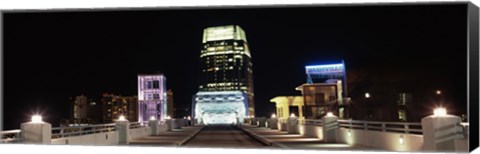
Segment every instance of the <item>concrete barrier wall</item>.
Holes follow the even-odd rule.
[[[157,125],[157,134],[161,133],[162,132],[166,132],[167,130],[167,125],[165,124],[161,124],[163,125]]]
[[[151,128],[149,127],[143,127],[141,128],[131,129],[129,130],[130,132],[129,131],[130,135],[130,139],[135,139],[148,136]]]
[[[323,136],[322,127],[318,126],[304,125],[299,125],[299,133],[302,135],[309,137],[313,137],[321,139],[323,139]]]
[[[457,139],[459,140],[455,140],[455,146],[456,152],[461,152],[463,153],[469,150],[468,147],[468,139]]]
[[[379,148],[381,149],[397,151],[423,151],[423,136],[421,135],[410,134],[389,132],[373,131],[353,129],[339,128],[336,139],[337,139],[337,142],[350,144],[351,145],[359,145]]]
[[[78,136],[67,137],[63,138],[53,139],[51,144],[58,145],[64,145],[68,144],[69,145],[117,145],[118,143],[118,133],[114,131],[114,132],[101,133],[93,134]]]

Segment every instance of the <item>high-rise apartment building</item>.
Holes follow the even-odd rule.
[[[254,106],[253,73],[252,68],[251,56],[246,37],[245,32],[240,26],[236,25],[211,27],[204,29],[202,44],[202,48],[200,56],[201,78],[199,87],[199,91],[194,98],[195,106],[195,112],[194,113],[196,117],[204,120],[209,119],[209,123],[221,123],[230,122],[236,120],[222,118],[218,119],[213,117],[239,117],[242,121],[244,116],[255,115]],[[234,107],[233,109],[232,106],[239,106],[240,108]],[[211,104],[216,102],[216,105]]]
[[[104,93],[102,99],[101,99],[103,106],[103,123],[109,123],[113,122],[119,118],[122,115],[128,120],[132,122],[136,122],[138,119],[137,98],[136,96],[122,96],[106,93]]]
[[[86,96],[82,95],[80,96],[76,96],[74,101],[73,104],[73,119],[76,120],[83,120],[87,118],[87,109],[88,100]]]

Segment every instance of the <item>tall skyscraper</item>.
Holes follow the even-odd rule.
[[[145,75],[138,75],[138,118],[139,122],[148,121],[152,117],[153,117],[159,120],[164,120],[167,116],[167,100],[166,81],[166,77],[162,74],[149,74]]]
[[[235,102],[240,103],[244,103],[245,110],[245,114],[239,112],[242,110],[234,111],[221,110],[221,112],[217,108],[214,112],[225,114],[234,112],[243,118],[245,116],[250,115],[254,115],[254,101],[253,76],[251,56],[246,37],[245,32],[239,25],[230,25],[224,26],[211,27],[204,29],[202,44],[202,48],[200,56],[201,74],[201,78],[199,88],[199,93],[197,93],[195,103],[196,103],[195,110],[196,116],[206,117],[198,114],[201,113],[210,113],[205,110],[211,110],[204,106],[203,109],[199,108],[198,103],[213,103],[209,99],[215,99],[215,103],[231,103]],[[226,98],[222,102],[221,98]]]
[[[253,76],[251,56],[245,32],[239,25],[229,25],[227,26],[209,27],[204,30],[202,43],[203,45],[200,57],[201,61],[202,77],[199,88],[200,91],[235,91],[239,90],[245,92],[248,97],[249,114],[254,116],[254,103]]]

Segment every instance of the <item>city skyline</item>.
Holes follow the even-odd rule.
[[[17,128],[19,123],[27,121],[33,112],[43,112],[46,121],[56,121],[53,117],[67,117],[61,109],[67,107],[67,98],[83,94],[90,97],[98,97],[105,92],[126,95],[136,95],[137,74],[161,72],[168,78],[167,87],[175,92],[174,98],[176,107],[190,108],[191,97],[198,89],[199,82],[197,70],[200,70],[198,59],[201,48],[201,40],[203,29],[207,27],[234,24],[239,25],[248,32],[249,47],[252,51],[255,89],[256,115],[267,116],[275,111],[268,99],[281,95],[300,95],[293,87],[306,83],[305,66],[344,59],[347,70],[347,75],[351,82],[365,78],[378,81],[384,78],[417,85],[426,93],[441,89],[444,95],[452,101],[445,103],[457,110],[466,110],[466,17],[461,11],[450,11],[463,9],[462,5],[421,5],[409,6],[399,5],[397,6],[318,7],[296,8],[255,8],[192,10],[181,9],[170,10],[114,11],[84,12],[27,13],[8,13],[4,15],[5,47],[4,60],[5,106],[4,122],[6,128]],[[351,96],[363,94],[366,90],[358,90]],[[437,103],[433,102],[425,102],[425,106]],[[29,90],[29,95],[25,95],[25,89]]]

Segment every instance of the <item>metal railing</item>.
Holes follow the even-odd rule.
[[[1,139],[1,143],[17,143],[22,141],[21,134],[20,136],[21,130],[19,129],[15,130],[1,131],[0,133]]]
[[[343,120],[338,120],[339,124],[339,126],[343,128],[356,129],[368,130],[372,131],[393,132],[411,134],[423,134],[422,127],[421,123],[396,122],[379,122],[365,121]]]
[[[109,124],[104,124],[96,125],[82,126],[58,127],[52,128],[52,139],[68,137],[73,136],[78,136],[90,134],[102,133],[115,131],[115,124],[113,123]]]
[[[130,126],[129,127],[130,129],[134,129],[139,128],[148,127],[148,121],[146,122],[135,122],[129,123]]]
[[[322,126],[322,120],[318,119],[302,119],[304,120],[299,120],[300,124],[302,125],[317,126]]]

